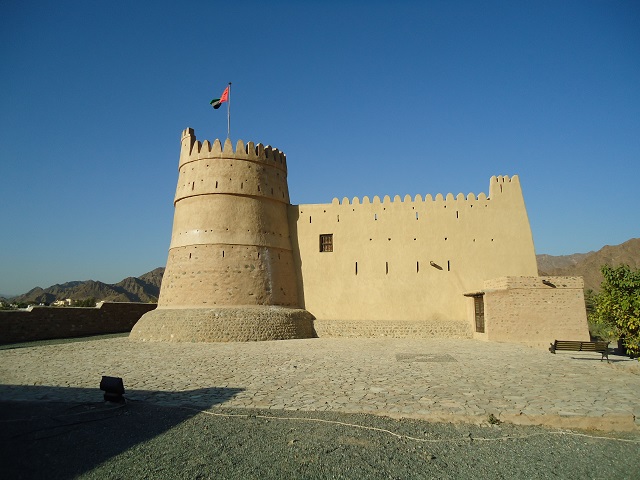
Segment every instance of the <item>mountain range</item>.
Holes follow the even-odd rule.
[[[57,300],[71,299],[78,300],[93,298],[97,301],[128,302],[157,302],[159,294],[164,268],[160,267],[139,277],[128,277],[115,284],[108,284],[98,281],[91,280],[85,281],[73,281],[54,285],[45,289],[38,287],[34,288],[26,293],[9,299],[13,303],[41,303],[50,304]]]
[[[599,291],[603,277],[601,273],[601,266],[606,265],[616,267],[622,265],[627,265],[633,269],[640,269],[640,238],[633,238],[619,245],[611,246],[605,246],[599,250],[594,252],[573,254],[565,256],[537,255],[537,260],[539,275],[544,276],[582,276],[585,284],[585,290]]]
[[[164,269],[160,267],[139,277],[128,277],[114,285],[92,280],[84,281],[75,281],[54,285],[45,289],[37,287],[24,294],[8,299],[13,303],[42,303],[49,304],[55,301],[64,299],[81,300],[92,298],[98,300],[121,302],[157,302]],[[602,265],[618,266],[625,264],[634,269],[640,268],[640,238],[635,238],[615,246],[606,246],[596,252],[580,253],[563,256],[555,256],[543,254],[536,256],[540,276],[583,276],[586,290],[598,291],[603,278],[600,270]]]

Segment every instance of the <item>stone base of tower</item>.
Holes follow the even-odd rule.
[[[315,317],[305,310],[276,306],[230,306],[211,308],[159,308],[142,316],[132,329],[129,339],[139,341],[209,342],[233,342],[279,340],[311,338],[317,338],[313,324]]]

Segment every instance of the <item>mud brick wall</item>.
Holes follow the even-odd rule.
[[[583,291],[583,282],[581,277],[504,277],[485,282],[484,306],[485,310],[487,341],[512,342],[546,348],[555,340],[590,340]]]

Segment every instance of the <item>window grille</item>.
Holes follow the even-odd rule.
[[[321,234],[319,244],[320,242],[320,252],[333,252],[333,234]]]
[[[475,319],[476,332],[484,334],[485,330],[484,303],[482,294],[474,297]]]

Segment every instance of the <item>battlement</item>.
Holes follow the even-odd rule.
[[[513,175],[512,177],[499,175],[501,176],[491,176],[490,183],[489,196],[494,197],[500,194],[507,192],[515,192],[521,195],[521,187],[518,175]]]
[[[382,200],[377,195],[371,200],[368,196],[364,196],[362,200],[358,197],[354,197],[351,200],[347,197],[343,197],[341,201],[337,198],[333,198],[331,205],[349,205],[372,204],[411,203],[422,203],[433,202],[437,203],[456,202],[485,202],[504,194],[511,192],[521,195],[521,189],[518,175],[510,176],[492,176],[490,182],[489,197],[482,192],[476,196],[473,192],[466,195],[459,193],[455,196],[451,193],[443,194],[439,193],[434,196],[428,194],[423,198],[421,194],[417,194],[413,198],[408,194],[403,197],[396,195],[392,199],[389,195],[385,195]]]
[[[286,159],[286,155],[278,149],[258,143],[250,142],[246,144],[241,140],[237,141],[235,151],[230,139],[225,139],[224,146],[218,138],[211,144],[207,139],[203,142],[197,141],[193,128],[188,128],[183,131],[182,136],[181,149],[179,167],[194,161],[205,159],[232,159],[248,161],[264,164],[277,168],[285,172],[287,171]]]

